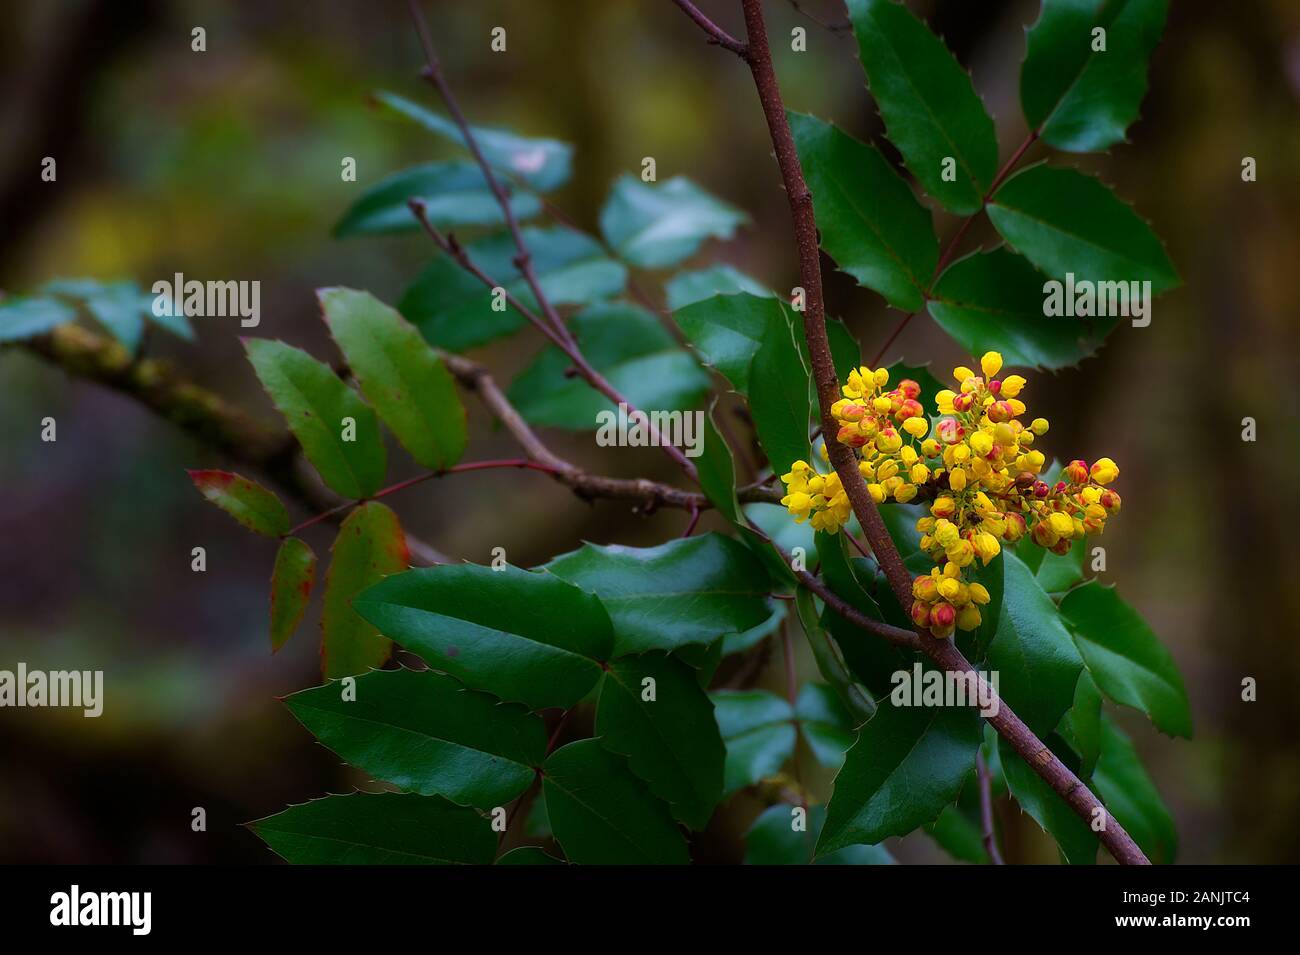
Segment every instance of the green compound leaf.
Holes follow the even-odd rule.
[[[196,487],[206,498],[250,530],[268,537],[280,537],[290,529],[290,518],[287,510],[276,494],[257,483],[232,472],[216,470],[188,470],[188,474]]]
[[[1020,93],[1022,108],[1031,127],[1039,130],[1044,141],[1057,148],[1074,152],[1100,151],[1124,140],[1127,129],[1136,119],[1147,88],[1147,63],[1165,25],[1169,0],[1043,0],[1039,19],[1027,32],[1027,54],[1021,73]],[[1104,37],[1093,35],[1098,28],[1104,30]],[[1104,38],[1104,50],[1097,49]]]
[[[1116,318],[1044,316],[1046,277],[1022,257],[1003,247],[984,253],[977,252],[956,261],[941,274],[927,308],[934,319],[965,351],[978,356],[990,350],[1000,351],[1007,366],[1056,370],[1073,364],[1094,354],[1117,323]]]
[[[1093,784],[1110,812],[1129,833],[1155,864],[1168,864],[1174,861],[1178,843],[1177,830],[1172,816],[1143,766],[1128,736],[1107,716],[1103,715],[1100,726],[1100,753],[1093,776]]]
[[[795,460],[811,460],[809,432],[812,409],[808,371],[792,336],[792,329],[784,315],[771,315],[761,343],[751,362],[749,377],[749,404],[760,443],[776,474],[785,473]]]
[[[679,648],[691,644],[710,644],[723,635],[745,631],[767,620],[771,612],[766,600],[768,575],[747,547],[735,540],[710,532],[649,548],[586,545],[545,565],[544,570],[599,597],[612,620],[615,634],[613,656]]]
[[[428,163],[406,169],[386,177],[365,190],[334,228],[334,236],[339,238],[416,231],[421,226],[407,203],[412,199],[422,200],[426,218],[435,226],[442,228],[477,225],[487,226],[504,224],[504,215],[480,168],[475,163],[459,161]],[[541,213],[541,202],[533,194],[516,192],[509,199],[516,221],[525,221]]]
[[[554,139],[522,137],[509,131],[482,127],[471,127],[471,132],[488,164],[499,172],[523,181],[533,188],[543,192],[551,191],[563,185],[571,175],[572,146]],[[461,146],[465,145],[460,129],[452,120],[432,112],[405,98],[389,92],[379,92],[374,95],[375,101],[384,107],[415,122],[432,132]]]
[[[432,344],[454,351],[464,351],[515,332],[526,320],[480,280],[444,254],[435,259],[405,292],[397,307]],[[626,267],[608,256],[595,240],[571,229],[526,227],[520,232],[532,255],[532,264],[544,294],[553,305],[587,305],[621,292],[626,282]],[[518,251],[511,237],[503,232],[467,245],[465,250],[471,262],[532,313],[538,314],[537,302],[514,263]]]
[[[771,296],[772,292],[760,282],[729,265],[721,264],[698,270],[679,273],[665,284],[667,308],[674,312],[697,302],[720,295],[730,295],[742,292],[758,296]]]
[[[601,231],[607,242],[620,258],[635,266],[648,269],[664,268],[677,264],[695,253],[708,237],[727,239],[748,219],[742,211],[712,196],[684,177],[674,177],[658,185],[646,183],[626,173],[616,181],[600,216]]]
[[[303,351],[279,341],[254,339],[245,341],[246,352],[261,383],[325,483],[344,498],[357,499],[371,495],[383,485],[388,460],[375,412],[328,367]]]
[[[691,667],[670,655],[652,652],[615,661],[603,678],[596,713],[596,732],[607,749],[628,757],[630,769],[646,782],[651,792],[668,803],[674,817],[693,829],[703,830],[722,795],[725,748],[714,721],[714,708]]]
[[[688,864],[687,846],[669,811],[629,769],[625,758],[609,752],[594,738],[568,744],[549,756],[544,766],[543,789],[554,836],[571,862],[579,864]]]
[[[752,824],[746,835],[746,850],[744,865],[888,865],[896,862],[884,847],[855,845],[814,858],[813,853],[826,818],[826,808],[822,806],[809,806],[801,829],[795,829],[799,823],[799,807],[778,803],[768,808]]]
[[[573,318],[570,325],[588,361],[636,408],[643,411],[685,411],[699,406],[709,386],[709,377],[651,313],[626,303],[608,303],[591,306]],[[601,413],[615,409],[613,403],[581,379],[564,375],[573,362],[555,346],[550,346],[512,383],[507,395],[520,413],[532,424],[576,430],[594,430],[600,425]]]
[[[434,470],[450,467],[459,460],[467,441],[465,412],[452,377],[436,353],[403,317],[368,293],[342,288],[317,290],[324,320],[366,397],[405,448],[424,467]]]
[[[1114,589],[1092,580],[1067,593],[1061,602],[1060,613],[1073,630],[1076,643],[1090,674],[1100,689],[1113,700],[1146,713],[1160,730],[1172,736],[1192,737],[1192,721],[1186,689],[1171,655],[1134,608],[1122,599]]]
[[[988,205],[988,216],[1006,241],[1052,279],[1064,281],[1072,273],[1076,282],[1150,282],[1153,295],[1177,286],[1180,280],[1159,239],[1143,219],[1101,182],[1076,170],[1037,164],[1014,175],[1001,186]]]
[[[890,0],[848,0],[847,6],[870,89],[883,117],[889,139],[898,147],[907,166],[928,193],[954,214],[969,215],[978,211],[997,171],[998,155],[994,126],[974,88],[971,80],[941,40],[903,6]],[[949,158],[954,181],[945,180],[945,162]]]
[[[60,324],[72,321],[76,318],[75,310],[61,302],[51,298],[32,297],[28,298],[13,298],[0,300],[0,342],[21,340],[45,333]]]
[[[938,259],[938,244],[930,213],[918,202],[911,189],[874,147],[857,141],[830,124],[808,115],[789,113],[789,119],[805,177],[811,191],[823,249],[835,260],[841,270],[853,276],[860,284],[877,291],[893,306],[911,313],[921,309]]]
[[[766,690],[721,690],[711,694],[717,724],[726,748],[724,798],[744,788],[776,775],[793,755],[796,739],[794,724],[795,714],[788,701]]]
[[[460,807],[439,797],[392,793],[356,793],[348,795],[332,795],[286,809],[278,814],[247,824],[266,845],[291,864],[334,865],[490,864],[496,851],[497,835],[491,829],[490,822],[471,809]]]
[[[305,612],[315,582],[317,558],[310,546],[300,539],[291,537],[285,539],[278,550],[271,581],[270,606],[270,630],[272,650],[277,653],[297,629]]]
[[[325,584],[322,617],[322,668],[325,678],[332,679],[363,673],[386,662],[391,651],[391,642],[357,614],[352,603],[359,593],[385,576],[406,570],[409,564],[409,554],[397,516],[383,504],[372,501],[355,508],[342,523],[332,549],[332,558]]]
[[[573,706],[594,687],[602,672],[598,661],[609,659],[613,636],[609,616],[597,598],[551,574],[531,572],[508,566],[499,571],[467,563],[423,568],[391,577],[365,591],[354,603],[357,612],[402,646],[420,655],[431,667],[449,673],[471,687],[535,708]]]
[[[369,672],[356,678],[355,695],[345,697],[340,684],[331,684],[294,693],[284,701],[290,710],[324,745],[373,778],[422,795],[438,794],[456,803],[487,811],[505,805],[528,787],[545,758],[547,735],[541,719],[520,706],[501,703],[492,696],[463,688],[454,678],[429,671],[398,670]]]
[[[1015,751],[1003,737],[997,737],[997,748],[1006,783],[1011,794],[1025,811],[1054,839],[1066,861],[1071,865],[1094,864],[1099,843],[1097,836],[1056,791],[1051,788]],[[1068,763],[1069,752],[1063,752],[1048,739],[1048,746]]]

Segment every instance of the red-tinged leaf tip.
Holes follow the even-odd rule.
[[[188,469],[187,473],[195,485],[201,490],[205,488],[225,488],[238,479],[238,475],[233,473],[214,469]]]

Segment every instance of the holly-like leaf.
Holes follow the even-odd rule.
[[[196,487],[206,498],[250,530],[268,537],[280,537],[290,529],[290,519],[287,509],[275,493],[255,482],[235,473],[218,470],[188,470],[188,474]]]
[[[944,809],[935,822],[925,828],[928,833],[943,850],[956,859],[976,864],[987,864],[990,860],[983,843],[983,838],[980,826],[957,805],[950,805]]]
[[[480,168],[470,161],[427,163],[397,172],[368,187],[333,229],[338,238],[415,231],[421,227],[408,205],[410,198],[423,201],[425,217],[434,225],[441,228],[475,225],[499,225],[504,223],[504,215]],[[510,197],[511,209],[517,221],[525,221],[541,213],[541,204],[537,197],[527,192],[515,191]]]
[[[380,666],[387,660],[391,651],[391,642],[354,611],[353,600],[364,590],[387,575],[405,571],[410,561],[404,535],[396,515],[382,503],[370,501],[354,509],[342,523],[332,548],[331,564],[326,577],[322,616],[322,671],[327,679],[355,675]]]
[[[1101,742],[1102,696],[1086,669],[1080,676],[1072,707],[1064,715],[1057,729],[1058,733],[1070,746],[1079,757],[1081,773],[1084,777],[1091,776],[1099,755]]]
[[[569,861],[579,864],[685,864],[689,861],[686,844],[669,811],[628,767],[626,759],[606,750],[597,739],[588,739],[568,744],[550,755],[544,766],[543,789],[553,833]]]
[[[628,173],[616,181],[600,216],[601,231],[609,245],[621,259],[641,268],[654,269],[672,266],[693,255],[708,237],[727,239],[748,219],[742,211],[710,195],[688,179],[678,176],[656,185],[646,183]]]
[[[1021,806],[1056,842],[1066,861],[1071,865],[1095,864],[1099,841],[1089,826],[1015,751],[1004,738],[999,737],[997,744],[1002,769],[1009,791]],[[1052,746],[1050,739],[1049,745],[1059,757],[1068,758],[1070,754]]]
[[[570,178],[573,146],[550,138],[526,138],[505,130],[471,126],[471,132],[488,164],[499,172],[523,181],[533,188],[546,193],[561,186]],[[389,92],[379,92],[373,97],[380,105],[415,122],[432,132],[461,146],[466,146],[461,131],[452,120],[432,112],[405,98]]]
[[[874,147],[857,141],[834,126],[807,114],[788,114],[803,171],[812,194],[822,247],[842,269],[863,285],[879,292],[891,305],[909,312],[921,309],[938,259],[938,244],[930,213],[918,202],[911,188]]]
[[[1062,282],[1072,273],[1075,282],[1150,282],[1153,295],[1177,286],[1180,281],[1160,241],[1143,219],[1101,182],[1076,170],[1039,164],[1015,174],[1001,186],[988,204],[988,216],[1005,240],[1051,278]],[[1061,316],[1057,321],[1074,321]]]
[[[828,768],[837,770],[842,766],[845,755],[855,739],[853,718],[832,687],[825,684],[809,682],[802,687],[796,702],[795,715],[799,722],[804,739],[816,760]]]
[[[704,420],[704,429],[700,454],[696,459],[698,478],[702,490],[718,511],[735,525],[741,523],[741,515],[736,490],[736,475],[734,459],[730,448],[715,422],[716,400]]]
[[[1124,140],[1127,128],[1135,121],[1147,86],[1146,74],[1149,57],[1163,31],[1169,0],[1043,0],[1039,19],[1027,32],[1027,55],[1021,72],[1020,95],[1025,117],[1047,143],[1059,149],[1076,152],[1100,151]]]
[[[783,315],[772,315],[769,319],[762,341],[751,362],[748,399],[759,440],[775,472],[784,473],[797,460],[811,460],[809,431],[812,408],[807,369],[792,336],[792,329]]]
[[[454,351],[463,351],[515,332],[526,320],[483,282],[445,255],[436,258],[404,293],[398,308],[432,344]],[[570,229],[525,227],[520,232],[532,255],[532,264],[545,297],[554,305],[587,305],[621,292],[626,282],[626,268],[608,256],[594,239]],[[535,298],[515,265],[518,250],[509,234],[492,235],[466,246],[465,252],[475,266],[534,314],[540,314]]]
[[[290,695],[285,702],[294,715],[329,749],[373,778],[422,795],[441,795],[456,803],[487,811],[508,802],[526,789],[545,759],[547,736],[542,720],[519,705],[501,703],[492,696],[463,688],[454,678],[430,671],[397,670],[368,672],[356,678],[355,696],[343,694],[340,684],[329,684]]]
[[[762,342],[767,329],[782,323],[788,328],[787,305],[774,297],[742,292],[733,294],[721,294],[693,303],[675,312],[674,319],[700,355],[703,361],[724,376],[739,394],[749,394],[750,365]]]
[[[357,499],[369,496],[382,486],[388,461],[375,412],[326,365],[301,350],[279,341],[256,339],[245,341],[245,349],[260,381],[326,485],[345,498]]]
[[[669,803],[673,816],[693,829],[704,829],[722,794],[725,747],[716,727],[713,706],[690,667],[673,656],[656,651],[615,661],[604,675],[596,712],[596,732],[608,750],[627,756],[631,770],[645,781],[653,794]]]
[[[1045,591],[1051,594],[1062,594],[1084,580],[1083,568],[1088,545],[1083,539],[1076,539],[1067,553],[1062,556],[1047,550],[1037,568],[1036,578]]]
[[[651,313],[626,303],[610,303],[593,305],[572,318],[571,327],[588,361],[636,408],[642,411],[686,411],[698,407],[709,386],[709,377]],[[614,404],[581,379],[564,375],[573,361],[559,349],[551,345],[512,383],[507,396],[531,424],[590,431],[601,425],[602,412],[613,411]],[[684,432],[674,443],[684,442]]]
[[[247,824],[265,844],[289,863],[315,865],[491,864],[498,840],[488,821],[473,810],[461,807],[439,797],[397,793],[356,793],[348,795],[332,795],[287,809],[275,815]]]
[[[668,309],[674,312],[694,303],[720,295],[730,295],[742,292],[762,297],[774,294],[760,282],[729,265],[721,264],[698,270],[679,273],[666,283],[665,288]]]
[[[1093,776],[1093,784],[1110,812],[1129,833],[1155,864],[1168,864],[1174,861],[1178,840],[1174,821],[1127,735],[1107,716],[1103,715],[1100,726],[1100,753]]]
[[[801,821],[799,807],[778,803],[768,808],[755,820],[746,834],[746,851],[744,863],[748,865],[893,865],[895,861],[884,847],[855,845],[814,858],[813,854],[826,817],[826,808],[822,806],[807,806],[806,818]]]
[[[553,856],[536,846],[520,846],[504,854],[496,860],[496,865],[516,865],[541,866],[564,865],[564,861]]]
[[[317,294],[325,321],[367,399],[402,444],[421,465],[434,470],[450,467],[459,460],[467,440],[465,413],[453,379],[441,359],[408,322],[394,310],[367,293],[343,288],[320,289]]]
[[[1067,593],[1061,602],[1060,612],[1073,631],[1078,648],[1097,686],[1114,701],[1138,709],[1147,714],[1161,731],[1173,736],[1191,737],[1192,721],[1186,689],[1172,657],[1134,608],[1122,599],[1114,589],[1092,580]]]
[[[724,796],[729,796],[743,788],[775,775],[793,755],[796,739],[794,724],[795,714],[788,701],[765,690],[721,690],[711,694],[718,727],[726,746]]]
[[[278,550],[272,576],[270,599],[270,630],[272,650],[276,652],[288,641],[302,620],[315,582],[317,559],[311,547],[299,538],[290,537],[285,539]]]
[[[902,5],[889,0],[848,0],[847,6],[870,89],[883,117],[889,139],[898,147],[908,168],[927,191],[953,213],[967,216],[978,211],[997,170],[998,154],[994,126],[966,73],[940,39]]]
[[[353,604],[359,614],[405,648],[420,655],[431,667],[451,674],[469,686],[535,708],[573,706],[594,687],[602,672],[599,662],[609,659],[613,636],[609,617],[597,598],[553,575],[526,571],[508,566],[498,571],[482,566],[467,564],[422,568],[389,578],[365,591]]]
[[[692,644],[710,644],[720,637],[754,627],[769,618],[767,574],[744,544],[711,532],[647,548],[587,545],[553,560],[543,568],[551,574],[595,594],[608,611],[615,630],[613,657],[655,649],[670,650]]]
[[[45,333],[60,324],[74,320],[77,316],[75,310],[56,299],[39,297],[0,299],[0,342],[21,340]]]

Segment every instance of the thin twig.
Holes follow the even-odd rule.
[[[990,773],[982,752],[977,751],[976,760],[976,774],[979,793],[980,809],[983,844],[993,864],[1002,865],[1004,861],[996,841],[992,799]]]

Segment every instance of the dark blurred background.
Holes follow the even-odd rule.
[[[1130,711],[1121,714],[1177,820],[1183,862],[1293,862],[1300,858],[1300,692],[1300,553],[1291,524],[1297,491],[1297,261],[1300,256],[1300,5],[1291,0],[1175,0],[1132,141],[1104,156],[1057,158],[1098,173],[1155,225],[1186,283],[1158,301],[1148,329],[1119,328],[1100,355],[1073,371],[1031,377],[1030,408],[1052,419],[1049,451],[1091,459],[1108,453],[1122,465],[1123,512],[1106,533],[1108,573],[1171,648],[1188,683],[1197,727],[1194,741],[1169,741]],[[264,616],[274,548],[199,499],[182,468],[228,464],[129,400],[69,377],[25,353],[2,352],[0,369],[0,667],[104,668],[108,703],[100,720],[65,710],[0,710],[0,861],[266,862],[274,857],[237,824],[360,782],[296,723],[275,698],[319,681],[314,614],[280,655],[270,656]],[[431,254],[421,236],[334,241],[329,229],[364,186],[401,167],[448,153],[424,132],[367,107],[366,93],[383,87],[435,105],[416,74],[421,58],[403,2],[4,0],[0,19],[0,289],[21,293],[57,276],[234,278],[262,281],[262,336],[282,338],[333,359],[311,292],[320,285],[354,285],[393,302]],[[554,199],[572,218],[592,229],[611,180],[653,154],[661,178],[684,173],[754,217],[734,242],[706,247],[697,262],[728,261],[780,289],[797,284],[787,209],[749,75],[733,57],[715,48],[666,0],[451,0],[426,5],[448,75],[474,121],[574,143],[576,176]],[[525,567],[588,541],[648,544],[682,532],[684,514],[637,515],[619,503],[585,504],[543,477],[510,472],[452,476],[394,500],[409,530],[453,557],[485,562],[496,545]],[[969,68],[998,126],[1004,158],[1024,136],[1017,80],[1035,0],[912,2]],[[780,0],[768,2],[771,35],[808,27],[808,53],[774,43],[788,107],[817,113],[865,139],[881,134],[850,40],[823,30]],[[197,344],[155,335],[148,350],[273,421],[230,322],[199,323]],[[836,273],[828,281],[830,311],[847,319],[869,358],[898,317],[876,297]],[[589,437],[554,437],[558,450],[603,471],[674,478],[654,452],[598,456]],[[889,354],[948,370],[962,357],[928,319],[915,320]],[[503,381],[529,361],[540,343],[528,332],[479,353]],[[1050,860],[1055,856],[1030,822],[1003,813],[1014,858]],[[471,458],[513,453],[471,399]],[[941,859],[927,839],[912,836],[896,852],[909,861]],[[739,4],[718,0],[701,5],[739,35]],[[839,3],[809,0],[802,5],[828,21],[844,17]],[[39,182],[39,159],[58,157],[58,183]],[[490,28],[507,27],[508,53],[488,52]],[[340,182],[340,157],[357,158],[359,183]],[[190,572],[190,547],[207,547],[208,573]],[[58,443],[39,441],[40,418],[58,418]],[[191,808],[206,807],[208,832],[190,832]],[[1242,417],[1258,419],[1259,442],[1242,443]],[[207,28],[207,53],[190,52],[192,27]],[[1241,182],[1242,157],[1258,159],[1258,182]],[[330,529],[315,527],[309,539],[320,554],[329,547]],[[1242,678],[1258,680],[1258,702],[1241,701]],[[661,275],[637,277],[658,298]],[[416,468],[399,456],[393,479]],[[986,221],[971,238],[993,239]]]

